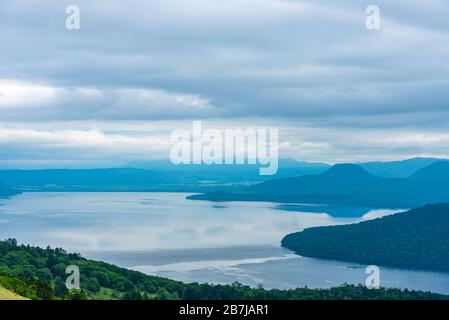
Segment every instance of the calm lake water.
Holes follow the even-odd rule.
[[[285,207],[276,204],[251,202],[212,203],[204,201],[185,200],[187,194],[179,193],[27,193],[8,199],[0,199],[0,238],[14,237],[20,242],[43,246],[62,247],[69,251],[79,252],[90,258],[102,260],[147,273],[189,282],[230,283],[237,281],[253,286],[262,285],[266,288],[290,288],[306,286],[314,288],[326,288],[348,283],[358,284],[366,282],[365,266],[345,262],[320,260],[301,257],[279,246],[280,241],[286,234],[309,227],[353,223],[397,212],[390,210],[371,210],[367,208],[329,208],[325,206],[308,206],[302,205]],[[401,270],[381,267],[381,286],[418,289],[449,294],[449,274]],[[342,212],[348,212],[347,217],[340,217]]]

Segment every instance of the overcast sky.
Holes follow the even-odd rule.
[[[169,157],[169,133],[174,129],[191,127],[193,120],[202,120],[205,126],[213,128],[256,127],[278,128],[280,132],[281,156],[310,161],[338,162],[401,159],[417,156],[449,157],[449,2],[444,0],[380,0],[376,1],[294,0],[99,0],[92,1],[32,0],[0,0],[0,167],[86,167],[115,165],[129,161]],[[81,12],[81,30],[66,30],[66,7],[69,3],[78,5]],[[381,13],[381,30],[369,30],[365,27],[366,7],[371,4],[379,6]]]

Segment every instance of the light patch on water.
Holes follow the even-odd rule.
[[[163,265],[149,265],[135,266],[130,269],[138,271],[149,274],[155,274],[159,272],[189,272],[196,271],[204,269],[218,269],[224,271],[230,268],[248,264],[260,264],[272,261],[291,259],[299,258],[299,256],[292,254],[287,254],[280,257],[274,257],[256,258],[250,259],[228,260],[210,260],[200,261],[182,262]]]

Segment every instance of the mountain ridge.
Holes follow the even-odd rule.
[[[188,199],[199,200],[222,201],[264,201],[294,203],[316,203],[339,204],[370,206],[377,208],[398,208],[417,207],[425,204],[449,201],[449,180],[444,178],[449,173],[449,162],[438,162],[431,165],[429,170],[423,169],[415,176],[407,178],[386,178],[374,176],[357,164],[337,164],[324,173],[291,178],[269,180],[265,182],[221,195],[216,193],[195,195],[189,196]]]
[[[388,178],[406,178],[417,172],[419,170],[439,161],[449,161],[448,159],[440,158],[432,158],[417,157],[403,160],[384,162],[375,162],[357,163],[370,173],[377,176]]]

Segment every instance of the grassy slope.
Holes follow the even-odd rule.
[[[28,299],[23,297],[1,287],[0,288],[0,300],[30,300]]]

